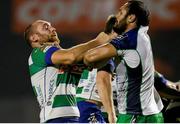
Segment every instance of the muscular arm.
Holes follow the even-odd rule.
[[[117,52],[114,46],[109,43],[106,44],[101,46],[100,46],[96,48],[90,50],[86,52],[83,59],[85,64],[89,66],[93,66],[91,67],[97,66],[97,62],[98,64],[99,62],[107,60],[115,56],[117,56]]]
[[[162,75],[156,71],[155,74],[155,86],[158,90],[159,94],[160,92],[161,97],[164,97],[170,99],[178,99],[180,98],[178,94],[180,93],[180,82],[175,82],[177,83],[167,80],[167,79],[162,76],[164,75]]]
[[[58,50],[52,54],[52,55],[51,59],[53,64],[70,64],[75,63],[82,60],[82,54],[91,49],[98,46],[103,44],[109,41],[111,38],[110,36],[102,32],[96,37],[96,38],[86,43],[81,44],[73,47],[69,49],[62,49]]]
[[[112,87],[111,83],[112,75],[108,72],[101,70],[102,71],[98,71],[97,75],[96,80],[97,83],[96,83],[98,91],[98,93],[100,97],[104,107],[108,114],[108,118],[110,123],[115,123],[116,121],[116,116],[114,108],[112,92]]]
[[[176,83],[166,79],[165,77],[164,79],[164,76],[156,71],[155,72],[155,85],[156,83],[156,85],[159,85],[157,84],[158,82],[165,85],[166,87],[177,91],[180,92],[180,82],[176,82]]]

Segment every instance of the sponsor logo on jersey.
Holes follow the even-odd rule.
[[[62,73],[67,72],[77,74],[82,74],[80,73],[84,72],[82,71],[88,67],[83,64],[75,64],[73,65],[61,65],[58,71],[59,74],[64,74]]]

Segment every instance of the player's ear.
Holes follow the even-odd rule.
[[[42,45],[39,41],[40,38],[38,34],[34,34],[30,36],[30,39],[32,47],[41,47]]]
[[[132,23],[136,21],[136,16],[134,14],[130,14],[128,17],[128,23]]]
[[[39,38],[38,34],[32,34],[30,37],[30,41],[33,42],[38,42]]]

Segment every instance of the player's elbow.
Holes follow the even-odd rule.
[[[83,59],[84,63],[85,64],[89,66],[91,66],[93,64],[94,60],[94,56],[90,54],[86,53],[88,54],[85,54]]]

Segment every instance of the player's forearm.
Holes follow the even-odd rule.
[[[96,38],[88,42],[80,44],[71,48],[67,49],[61,49],[53,53],[52,57],[51,57],[53,64],[57,65],[60,64],[71,64],[76,63],[83,60],[84,54],[87,51],[91,49],[101,45],[107,43],[110,39],[109,35],[105,34],[106,33],[101,32]]]
[[[110,60],[109,59],[115,56],[117,56],[117,52],[116,50],[111,44],[107,43],[108,44],[105,44],[90,50],[85,53],[83,60],[86,65],[96,67],[100,66],[97,64],[102,64],[100,63],[106,60]]]
[[[166,87],[177,91],[180,92],[179,86],[180,86],[179,82],[176,83],[166,79],[164,76],[156,71],[155,72],[155,83],[161,83],[162,84],[166,86]],[[158,84],[156,84],[156,85],[157,85]]]
[[[166,87],[167,87],[174,90],[178,92],[180,92],[180,82],[175,82],[177,83],[167,80]]]
[[[81,44],[78,45],[71,48],[70,51],[71,52],[73,53],[75,58],[76,58],[76,62],[81,61],[83,58],[84,53],[88,51],[89,50],[101,45],[105,42],[109,42],[105,40],[107,39],[103,39],[106,41],[102,41],[102,38],[101,40],[96,38],[97,39],[94,39],[88,42]]]
[[[115,113],[113,101],[111,81],[111,74],[107,73],[109,72],[99,71],[97,74],[97,80],[96,78],[97,84],[98,93],[100,97],[102,102],[105,109],[108,114],[108,115],[115,116]]]
[[[101,44],[101,43],[98,39],[94,39],[86,43],[80,44],[71,48],[67,49],[61,49],[57,51],[53,54],[51,58],[53,63],[54,64],[56,65],[61,64],[69,64],[67,65],[71,64],[76,63],[83,60],[84,53],[90,49],[91,49]]]
[[[95,48],[99,46],[107,43],[113,39],[115,36],[116,38],[116,34],[111,34],[107,35],[106,33],[102,32],[96,37],[96,38],[90,41],[76,46],[72,48],[71,47],[71,51],[74,55],[76,59],[76,61],[80,61],[82,60],[84,56],[80,55],[83,53],[83,54],[89,50]]]

